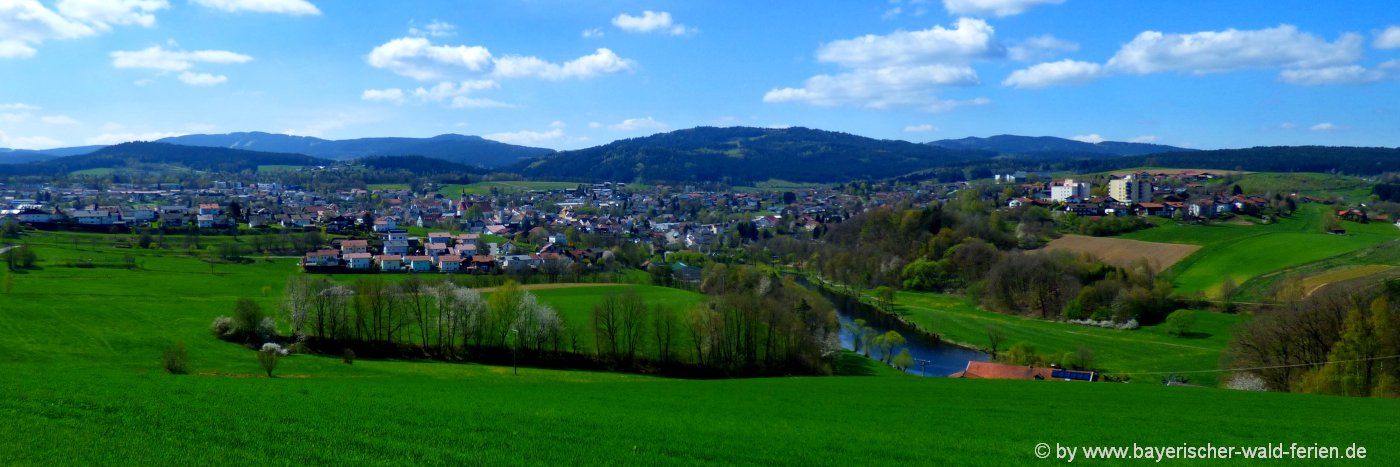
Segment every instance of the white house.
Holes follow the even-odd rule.
[[[346,262],[347,267],[351,269],[371,269],[371,260],[373,256],[369,253],[353,253],[342,256]]]
[[[83,225],[113,225],[117,223],[121,220],[119,213],[105,210],[74,210],[69,216],[77,223]]]
[[[400,256],[387,254],[376,256],[375,259],[379,264],[379,268],[381,271],[392,272],[398,272],[403,270],[403,258]]]
[[[453,255],[443,255],[438,257],[438,267],[441,272],[459,272],[462,268],[463,259],[461,256]]]
[[[1051,187],[1051,200],[1056,201],[1066,201],[1070,199],[1087,199],[1091,197],[1091,184],[1087,182],[1077,182],[1072,179],[1067,179],[1060,182],[1054,183]]]
[[[428,256],[408,256],[403,259],[408,263],[410,271],[415,272],[427,272],[431,270],[432,266],[432,258]]]

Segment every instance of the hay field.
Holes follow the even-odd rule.
[[[1200,249],[1200,245],[1161,243],[1105,237],[1093,237],[1077,235],[1066,235],[1051,242],[1045,247],[1045,251],[1065,251],[1075,254],[1089,254],[1115,266],[1130,267],[1141,260],[1146,260],[1157,273],[1163,271]]]

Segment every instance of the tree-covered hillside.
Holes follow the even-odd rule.
[[[641,181],[723,181],[741,183],[778,179],[801,182],[834,182],[892,177],[932,167],[992,157],[990,152],[955,150],[894,140],[879,140],[842,133],[802,128],[772,129],[741,127],[726,128],[701,127],[618,141],[601,146],[561,153],[517,166],[518,170],[530,177],[557,179]]]

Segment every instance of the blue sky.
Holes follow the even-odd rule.
[[[0,0],[0,147],[31,148],[102,144],[191,133],[266,131],[332,138],[473,134],[513,143],[567,149],[694,126],[805,126],[881,138],[922,141],[1008,133],[1157,143],[1206,148],[1304,144],[1400,147],[1400,4],[1386,0],[1322,3],[1313,1],[861,0],[782,2],[696,1],[604,1],[54,0]]]

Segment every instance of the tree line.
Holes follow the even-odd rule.
[[[256,348],[268,342],[287,345],[289,349],[339,355],[349,349],[359,356],[477,361],[499,363],[516,356],[524,363],[542,366],[591,368],[704,377],[752,376],[778,374],[829,374],[839,345],[834,310],[823,298],[791,282],[751,268],[716,265],[706,271],[705,300],[689,309],[676,310],[663,303],[650,303],[633,288],[606,295],[582,318],[569,318],[510,280],[486,294],[449,280],[425,280],[412,276],[393,282],[371,277],[347,284],[315,276],[295,276],[290,279],[276,315],[263,311],[253,300],[238,300],[233,316],[217,317],[211,329],[217,337]],[[289,334],[279,334],[279,317]]]
[[[1056,221],[1036,206],[998,212],[976,193],[961,195],[946,204],[917,209],[888,207],[869,210],[831,228],[812,254],[814,268],[826,278],[853,286],[873,288],[886,287],[965,294],[991,310],[1054,320],[1088,320],[1146,324],[1161,322],[1179,304],[1170,298],[1171,285],[1144,262],[1124,269],[1083,256],[1033,250],[1058,233]]]
[[[1286,303],[1276,310],[1258,315],[1235,332],[1224,357],[1225,367],[1241,369],[1234,377],[1254,377],[1261,381],[1264,387],[1272,390],[1339,395],[1400,397],[1400,280],[1391,280],[1375,287],[1335,286],[1322,289],[1298,300]]]

